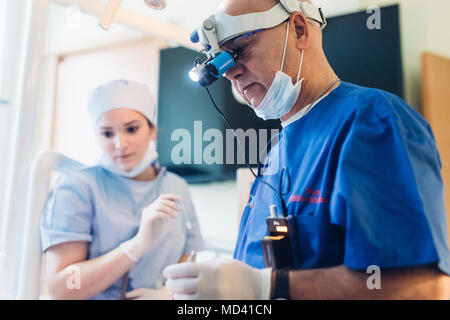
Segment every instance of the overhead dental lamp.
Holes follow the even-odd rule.
[[[166,6],[167,5],[165,0],[144,0],[147,6],[153,9],[159,10],[163,10]]]

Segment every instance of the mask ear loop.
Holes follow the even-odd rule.
[[[304,50],[302,50],[300,64],[297,77],[297,81],[298,83],[299,79],[302,67],[304,54]]]
[[[283,69],[285,57],[287,46],[288,37],[289,27],[289,22],[287,23],[286,34],[285,42],[284,46],[282,59],[280,71],[284,70]],[[302,67],[304,54],[304,50],[302,50],[300,63],[296,81],[297,83],[299,80],[299,79]]]
[[[280,71],[284,70],[283,69],[285,57],[287,46],[288,35],[289,29],[289,22],[287,23],[286,34],[285,42],[284,46],[282,59]]]

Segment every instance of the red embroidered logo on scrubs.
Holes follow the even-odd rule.
[[[297,202],[318,203],[327,203],[329,202],[329,198],[325,198],[320,196],[320,190],[314,190],[308,187],[306,189],[306,195],[291,195],[288,201],[291,202]]]

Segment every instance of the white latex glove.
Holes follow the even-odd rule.
[[[125,294],[126,299],[139,300],[170,300],[171,296],[171,292],[165,287],[160,287],[162,288],[156,289],[140,288],[130,291]]]
[[[271,280],[271,268],[263,269],[257,269],[237,260],[225,259],[218,259],[206,262],[187,262],[168,266],[164,269],[163,274],[167,279],[166,286],[170,291],[174,292],[174,300],[190,300],[194,299],[203,300],[266,300],[270,299]]]
[[[165,223],[170,219],[176,219],[177,215],[183,210],[175,201],[182,201],[180,196],[173,194],[162,194],[150,205],[143,209],[139,228],[135,237],[121,244],[122,250],[135,262],[148,251],[159,237],[163,229]]]

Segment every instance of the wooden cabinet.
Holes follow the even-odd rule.
[[[444,182],[444,187],[447,216],[447,225],[450,234],[450,59],[438,56],[431,53],[424,53],[422,56],[422,86],[423,114],[432,127],[440,154],[442,165],[442,175]]]

